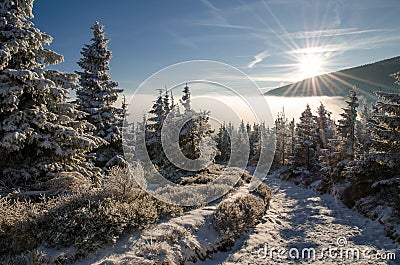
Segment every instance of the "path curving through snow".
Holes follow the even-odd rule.
[[[358,213],[348,208],[340,201],[329,195],[319,195],[314,190],[300,188],[294,184],[271,176],[265,181],[273,191],[274,197],[271,202],[271,206],[261,223],[257,225],[251,233],[240,238],[230,252],[214,254],[213,260],[208,260],[195,264],[400,264],[400,250],[389,238],[385,237],[382,225],[365,217]],[[382,260],[378,255],[384,255],[392,260]],[[397,259],[393,260],[393,256],[388,256],[395,254]],[[315,259],[313,254],[315,250]]]

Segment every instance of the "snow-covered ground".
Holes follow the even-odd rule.
[[[180,217],[174,218],[167,222],[163,223],[141,235],[128,235],[118,241],[115,246],[104,248],[91,257],[84,260],[79,264],[152,264],[137,256],[143,256],[147,259],[160,255],[169,260],[167,264],[174,263],[174,256],[197,257],[195,264],[203,265],[218,264],[389,264],[400,264],[400,250],[389,238],[385,237],[382,225],[359,214],[350,209],[329,195],[320,195],[311,190],[301,188],[292,183],[271,177],[265,181],[273,190],[274,196],[269,209],[261,222],[248,234],[243,236],[237,240],[232,250],[225,252],[211,253],[216,250],[217,236],[215,232],[211,227],[210,219],[216,207],[212,206],[194,210]],[[377,260],[377,255],[395,253],[397,260]],[[200,262],[199,257],[207,259]],[[163,237],[167,243],[161,243]],[[312,257],[315,250],[315,259]]]
[[[255,227],[254,231],[238,240],[232,250],[226,253],[220,252],[215,254],[212,259],[196,264],[305,264],[400,264],[400,250],[389,238],[385,237],[382,225],[363,216],[345,206],[342,202],[337,200],[330,195],[320,195],[309,189],[303,189],[291,183],[270,176],[265,182],[272,188],[274,196],[271,202],[271,206],[261,223]],[[397,259],[390,261],[377,259],[377,255],[390,253],[395,253]],[[303,259],[308,257],[308,253],[313,253],[311,249],[315,249],[315,259]],[[287,251],[278,256],[278,252],[280,248]],[[296,257],[297,251],[299,252],[299,259],[294,260],[290,257]],[[355,259],[359,250],[359,260]],[[273,258],[270,257],[271,249]],[[343,258],[339,257],[341,252]],[[324,258],[320,259],[322,254]]]

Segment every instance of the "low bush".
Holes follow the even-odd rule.
[[[228,248],[231,247],[235,240],[246,231],[257,223],[264,213],[265,205],[262,199],[250,194],[248,195],[240,196],[232,201],[228,200],[223,201],[218,207],[214,215],[213,223],[216,231],[219,233],[223,242],[223,246]]]
[[[272,198],[272,190],[264,183],[262,181],[254,191],[254,193],[260,196],[264,201],[266,207],[268,207]]]
[[[116,185],[112,190],[107,183],[103,188],[89,190],[82,193],[78,193],[52,198],[43,198],[38,202],[25,201],[14,199],[15,195],[0,198],[0,257],[12,256],[31,251],[42,245],[49,248],[74,247],[74,257],[69,257],[69,261],[79,258],[105,244],[115,242],[118,237],[128,231],[141,230],[154,224],[162,218],[179,215],[183,212],[181,207],[165,203],[157,200],[131,183],[131,179],[125,178],[129,185],[122,185],[119,190]]]

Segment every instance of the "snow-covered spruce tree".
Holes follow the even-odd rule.
[[[231,139],[228,131],[227,126],[224,122],[220,127],[218,133],[216,137],[217,147],[219,151],[219,153],[216,158],[217,163],[218,162],[225,162],[229,161],[230,156],[231,152]]]
[[[259,133],[260,128],[259,124],[255,123],[254,123],[252,129],[251,127],[249,131],[248,129],[249,141],[250,152],[249,155],[249,163],[252,164],[257,160],[256,155],[258,146],[259,146],[258,142],[260,141],[260,131]]]
[[[287,142],[289,135],[288,120],[285,113],[284,108],[281,113],[280,111],[277,118],[275,121],[276,144],[276,148],[274,162],[274,166],[277,167],[281,167],[286,165],[289,157],[288,150],[290,147]]]
[[[255,153],[253,159],[248,163],[251,165],[256,165],[261,168],[259,168],[260,172],[269,170],[268,166],[269,167],[274,159],[275,151],[275,131],[266,126],[265,122],[261,122],[258,126],[258,140],[254,142],[254,147]],[[262,153],[262,159],[260,157]]]
[[[383,199],[390,202],[399,212],[400,192],[400,123],[400,94],[381,92],[375,92],[379,99],[376,103],[374,107],[369,120],[368,127],[371,133],[371,145],[369,153],[360,155],[356,160],[348,163],[343,173],[346,178],[352,185],[352,200],[350,206],[358,199],[380,193]]]
[[[200,144],[201,140],[207,137],[210,137],[213,131],[209,122],[209,112],[206,111],[202,112],[197,112],[191,108],[191,95],[190,90],[188,85],[186,84],[182,92],[184,93],[180,101],[184,108],[184,114],[179,115],[179,119],[186,121],[180,132],[180,136],[179,140],[181,149],[183,153],[187,158],[192,159],[197,159],[200,155]]]
[[[217,151],[210,138],[212,131],[209,122],[209,113],[205,111],[203,112],[197,112],[190,107],[190,91],[188,86],[186,85],[183,91],[184,93],[180,102],[185,109],[184,113],[180,113],[178,109],[167,95],[168,91],[161,91],[158,97],[149,113],[151,115],[146,122],[146,131],[145,135],[147,151],[152,162],[160,170],[163,175],[173,181],[177,180],[175,177],[177,169],[166,156],[165,152],[165,148],[174,148],[174,145],[169,146],[169,138],[173,141],[173,135],[164,135],[164,143],[168,146],[163,146],[161,139],[161,133],[164,126],[167,132],[171,130],[180,129],[179,136],[179,146],[184,156],[190,159],[195,159],[199,158],[201,153],[206,153],[210,156]],[[174,154],[169,152],[169,157],[175,159]],[[176,128],[177,125],[181,126],[183,124],[182,128]]]
[[[315,117],[312,113],[310,107],[307,103],[306,109],[301,113],[300,121],[297,125],[296,130],[296,138],[295,151],[291,162],[291,166],[295,168],[305,168],[309,170],[314,169],[317,165],[318,153],[317,153],[320,140],[318,127],[316,115]]]
[[[392,93],[378,92],[376,93],[380,100],[375,104],[376,111],[372,113],[370,120],[372,150],[368,156],[368,159],[377,162],[381,165],[381,170],[374,180],[375,181],[372,185],[373,189],[380,191],[384,198],[391,203],[391,205],[397,212],[398,219],[400,215],[400,93]],[[400,85],[400,75],[396,74],[395,73],[396,83]],[[390,195],[387,197],[384,195]]]
[[[75,120],[84,117],[84,113],[75,109],[75,105],[67,102],[69,98],[69,89],[76,89],[77,76],[53,70],[45,70],[46,65],[57,64],[63,60],[63,56],[42,47],[52,42],[52,37],[36,28],[30,20],[33,16],[32,12],[33,0],[20,1],[10,0],[1,0],[0,5],[0,152],[1,157],[0,166],[0,183],[8,188],[21,188],[31,190],[59,190],[63,188],[67,188],[75,182],[96,179],[101,171],[85,160],[85,154],[102,144],[102,139],[85,133],[94,127],[85,121],[79,122]]]
[[[149,163],[147,156],[148,156],[148,152],[146,142],[146,117],[144,114],[141,122],[137,122],[136,130],[135,131],[134,152],[134,160],[141,163],[144,169],[150,168],[148,167],[150,166],[146,164]]]
[[[321,104],[318,109],[318,114],[317,119],[319,127],[321,153],[319,157],[319,164],[321,176],[321,181],[317,188],[322,192],[327,193],[340,178],[341,168],[336,165],[341,161],[342,157],[338,149],[339,149],[338,145],[339,141],[336,134],[336,125],[334,121],[331,117],[331,112],[328,111],[322,103]]]
[[[191,110],[191,101],[190,97],[191,95],[189,87],[186,82],[186,84],[182,92],[184,93],[180,101],[183,106],[184,106],[185,112],[190,112]]]
[[[360,154],[365,154],[369,152],[370,146],[371,144],[370,133],[368,125],[368,121],[370,117],[371,110],[368,104],[367,100],[363,99],[359,113],[359,115],[360,119],[358,121],[357,119],[356,128],[358,143],[357,153]]]
[[[318,115],[317,117],[318,127],[320,142],[319,144],[321,148],[326,149],[327,149],[330,138],[331,140],[334,136],[334,130],[335,132],[333,120],[331,119],[331,115],[332,113],[327,110],[326,109],[322,102],[321,101],[320,105],[317,110]]]
[[[343,108],[344,112],[340,114],[342,118],[338,122],[336,129],[336,137],[330,141],[330,149],[328,155],[325,151],[322,171],[324,171],[326,181],[328,184],[329,189],[334,189],[339,198],[343,200],[346,205],[353,207],[356,197],[360,197],[355,191],[348,181],[349,172],[354,170],[356,167],[352,168],[354,164],[353,162],[356,157],[356,152],[358,144],[356,132],[357,114],[357,109],[359,105],[356,90],[355,86],[350,92],[348,98],[345,102],[347,103],[347,107]],[[345,188],[336,189],[337,186]]]
[[[78,63],[82,70],[76,73],[79,75],[79,83],[81,88],[77,90],[77,103],[79,109],[89,114],[84,118],[95,126],[94,135],[98,136],[104,139],[108,144],[102,146],[95,150],[96,155],[95,162],[98,166],[105,167],[123,163],[122,154],[121,120],[123,119],[123,109],[115,107],[114,104],[117,100],[119,95],[123,90],[118,88],[118,83],[111,80],[109,73],[110,68],[109,64],[112,54],[107,47],[109,40],[105,38],[104,27],[97,22],[91,28],[93,31],[92,43],[84,46],[81,52],[82,56]]]
[[[161,132],[162,128],[166,115],[164,108],[164,104],[163,95],[161,90],[159,90],[159,95],[157,99],[154,103],[149,113],[151,117],[147,119],[145,127],[145,138],[147,151],[152,162],[158,165],[162,165],[166,159],[163,151],[161,140]]]
[[[165,114],[167,114],[171,111],[174,106],[172,91],[171,92],[171,96],[169,95],[167,87],[165,87],[164,95],[163,100],[163,106]]]
[[[340,143],[339,148],[340,148],[339,152],[342,154],[342,158],[345,159],[353,160],[355,155],[355,151],[357,146],[356,129],[357,109],[359,105],[355,86],[350,92],[348,98],[350,98],[346,101],[347,107],[342,109],[345,111],[339,115],[342,117],[339,121],[338,119],[337,132],[339,137]]]
[[[290,145],[289,154],[289,160],[293,159],[292,157],[294,153],[295,149],[295,129],[296,127],[295,120],[293,117],[289,124],[289,141]]]
[[[247,165],[250,151],[249,148],[249,137],[247,133],[246,127],[243,121],[244,120],[242,120],[236,134],[233,136],[232,141],[232,148],[235,148],[235,150],[232,150],[231,159],[231,164],[232,166],[236,166]]]
[[[127,161],[133,161],[135,152],[136,136],[135,123],[126,121],[124,123],[124,127],[122,128],[124,136],[123,145],[124,152],[124,156]]]

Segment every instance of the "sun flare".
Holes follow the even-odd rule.
[[[323,63],[322,58],[317,55],[313,54],[306,54],[301,58],[300,58],[298,67],[299,67],[301,78],[304,78],[303,79],[315,76],[322,74],[323,70]]]

